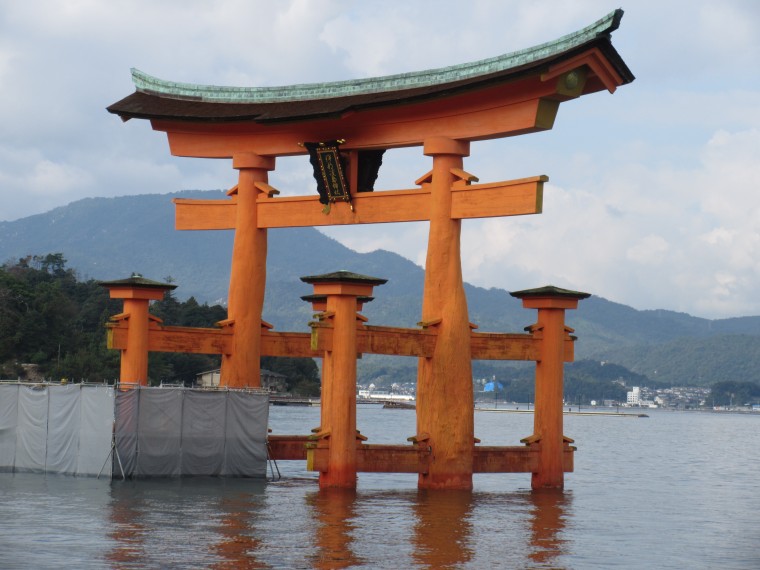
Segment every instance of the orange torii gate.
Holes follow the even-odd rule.
[[[623,14],[619,9],[590,26],[553,42],[486,60],[424,72],[335,83],[264,88],[235,88],[172,83],[132,70],[137,91],[107,109],[125,119],[142,118],[167,135],[172,155],[230,159],[240,178],[224,200],[175,200],[177,230],[235,229],[227,318],[218,329],[172,331],[153,322],[146,333],[148,350],[208,350],[212,344],[222,355],[221,384],[231,387],[259,386],[260,355],[321,356],[357,345],[355,351],[419,355],[417,435],[413,439],[415,460],[397,463],[419,473],[421,488],[471,488],[473,472],[516,470],[534,472],[534,487],[562,486],[562,456],[573,458],[561,432],[562,362],[573,357],[563,313],[586,295],[550,288],[521,292],[525,307],[539,308],[539,322],[530,335],[478,335],[469,321],[461,271],[460,238],[461,219],[541,213],[544,176],[482,184],[462,167],[472,142],[551,129],[561,102],[605,89],[610,92],[635,79],[609,40]],[[316,338],[317,349],[296,333],[276,333],[261,319],[266,282],[267,228],[394,222],[429,221],[430,226],[420,331],[363,326],[349,334],[335,322]],[[554,419],[543,423],[526,443],[533,450],[542,447],[551,431],[553,459],[539,470],[534,459],[520,460],[518,468],[497,462],[498,450],[479,463],[473,450],[472,358],[516,358],[536,360],[538,390],[542,375],[550,377],[553,407],[559,385],[559,434]],[[415,181],[416,189],[372,191],[380,151],[418,145],[432,160],[431,170]],[[321,196],[280,197],[267,180],[278,156],[300,155],[310,153]],[[339,477],[334,468],[335,435],[325,427],[339,422],[324,413],[311,463],[328,476],[320,480],[324,486],[353,486],[358,461],[354,453]],[[330,317],[346,323],[345,311],[356,313],[356,297],[366,294],[367,285],[333,285],[323,291],[327,304],[344,308]],[[394,463],[381,458],[383,450],[366,447],[369,470],[390,470]],[[278,443],[281,456],[304,456],[303,442],[293,437]],[[130,327],[127,319],[112,325],[111,347],[126,349],[119,336]],[[224,341],[177,340],[180,334]],[[326,287],[316,280],[315,295]],[[327,461],[320,450],[332,448]],[[556,348],[545,348],[548,337]]]

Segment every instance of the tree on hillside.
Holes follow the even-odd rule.
[[[15,378],[23,375],[21,364],[35,364],[44,377],[57,381],[64,378],[74,381],[112,381],[119,376],[119,352],[106,349],[106,321],[121,310],[121,301],[109,299],[108,291],[93,280],[79,282],[73,269],[67,269],[64,254],[55,253],[44,255],[32,255],[0,265],[0,377]],[[162,381],[192,384],[197,373],[219,367],[219,357],[215,355],[152,353],[149,359],[149,378],[154,385]],[[210,326],[227,316],[223,307],[202,305],[192,298],[182,304],[170,294],[163,300],[152,304],[151,311],[168,325],[187,326]]]
[[[42,256],[28,256],[0,266],[0,375],[13,378],[22,375],[20,365],[26,363],[36,364],[43,375],[52,379],[68,378],[98,381],[115,378],[118,370],[118,359],[111,357],[105,349],[105,323],[108,315],[118,313],[118,303],[110,300],[106,291],[93,282],[78,283],[74,270],[65,268],[66,260],[61,253]]]
[[[194,383],[199,373],[220,368],[220,355],[177,353],[150,353],[148,374],[151,384],[156,385],[162,383],[178,383],[189,386]],[[179,302],[172,291],[167,291],[162,300],[152,303],[150,309],[151,314],[159,317],[165,326],[212,327],[218,322],[226,318],[226,310],[218,305],[199,304],[192,296],[186,302]],[[172,282],[169,276],[165,281]]]
[[[723,381],[716,383],[712,386],[708,402],[715,406],[726,406],[730,405],[741,406],[760,403],[760,384],[752,382],[740,381]]]
[[[287,388],[288,392],[307,397],[320,396],[320,379],[318,367],[312,358],[278,357],[265,356],[261,358],[261,368],[284,375],[287,379]]]

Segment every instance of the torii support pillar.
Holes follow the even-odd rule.
[[[144,386],[148,384],[149,311],[149,301],[154,300],[161,300],[166,292],[175,289],[176,285],[152,281],[135,274],[129,278],[120,280],[101,282],[100,285],[108,289],[110,298],[123,299],[123,308],[122,313],[111,318],[113,320],[126,320],[128,324],[126,348],[121,351],[119,381],[126,386],[132,384]]]
[[[522,300],[524,308],[538,309],[537,323],[530,328],[534,338],[540,340],[540,353],[536,365],[534,428],[533,435],[522,440],[529,445],[539,447],[538,469],[532,473],[531,489],[562,489],[564,485],[563,457],[565,444],[571,441],[565,438],[563,432],[563,365],[565,361],[565,343],[570,330],[565,327],[565,310],[577,308],[578,301],[590,297],[588,293],[565,290],[552,286],[510,293],[512,296]]]
[[[429,238],[427,251],[421,326],[434,328],[438,334],[433,356],[419,360],[417,391],[417,434],[414,439],[417,443],[431,448],[433,456],[428,473],[419,475],[418,488],[467,490],[472,488],[474,429],[474,413],[469,319],[462,277],[460,249],[461,219],[452,219],[452,187],[456,179],[455,172],[461,172],[464,156],[469,156],[469,143],[444,137],[433,137],[425,141],[424,154],[433,158],[433,170],[420,181],[429,185],[431,193]]]
[[[268,172],[275,169],[275,159],[251,153],[240,153],[233,156],[233,167],[239,171],[239,183],[230,193],[236,201],[237,206],[228,302],[228,319],[224,322],[233,329],[233,349],[230,354],[222,356],[220,385],[230,387],[260,387],[261,323],[266,281],[267,229],[258,227],[258,213],[257,200],[259,193],[268,191]]]
[[[321,412],[321,426],[315,437],[318,446],[328,445],[328,466],[326,471],[321,471],[319,481],[320,488],[340,487],[345,488],[355,488],[357,469],[356,389],[357,332],[357,297],[370,297],[374,286],[384,284],[387,280],[365,276],[345,271],[340,271],[330,274],[302,277],[302,281],[314,285],[314,297],[326,296],[325,312],[321,315],[322,319],[332,323],[333,333],[332,350],[326,351],[323,358]]]

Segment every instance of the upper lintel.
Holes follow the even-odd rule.
[[[123,118],[172,119],[195,121],[245,121],[268,122],[300,120],[340,115],[350,110],[396,104],[438,96],[443,92],[449,93],[453,90],[465,90],[514,79],[527,73],[546,72],[549,68],[589,47],[598,47],[625,85],[635,78],[610,43],[610,34],[618,27],[624,11],[618,9],[589,26],[551,42],[491,58],[447,67],[380,77],[364,78],[338,82],[270,87],[233,87],[189,84],[158,79],[135,69],[131,71],[136,92],[107,108]]]

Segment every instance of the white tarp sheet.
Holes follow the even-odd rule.
[[[111,464],[107,461],[111,447],[113,423],[113,388],[105,386],[67,385],[31,385],[10,384],[0,386],[0,471],[21,472],[40,472],[95,476],[102,470],[106,476],[111,476]]]
[[[86,387],[81,393],[81,403],[78,463],[78,474],[95,474],[96,476],[103,468],[103,475],[111,476],[111,463],[107,462],[105,466],[106,458],[103,451],[110,452],[113,438],[114,418],[114,389]]]
[[[0,384],[0,472],[12,472],[15,464],[15,455],[17,434],[18,414],[18,399],[19,385],[15,384]]]
[[[80,399],[81,391],[77,385],[52,387],[48,391],[48,410],[47,449],[45,471],[53,473],[75,474],[77,469],[80,427]]]
[[[18,421],[14,471],[25,471],[44,472],[46,463],[48,420],[48,389],[44,388],[21,386],[18,393]]]

